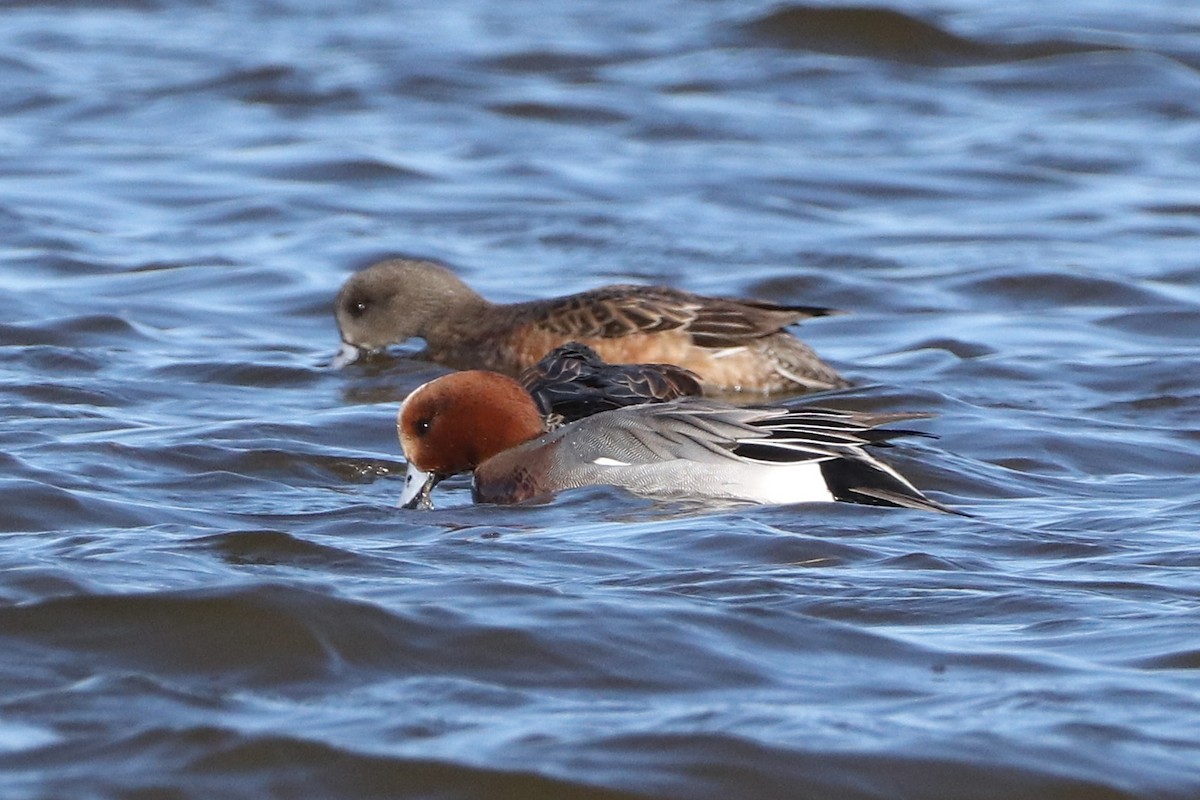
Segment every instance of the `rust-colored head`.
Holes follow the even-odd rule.
[[[402,404],[397,423],[399,440],[409,465],[409,475],[401,502],[406,507],[428,502],[427,495],[437,481],[454,474],[471,471],[492,456],[535,438],[544,432],[544,421],[533,399],[518,382],[501,374],[484,371],[464,371],[443,376],[414,390]]]

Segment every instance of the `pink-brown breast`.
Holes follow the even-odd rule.
[[[476,502],[503,504],[511,504],[548,496],[568,487],[559,483],[555,475],[555,455],[561,440],[553,435],[536,440],[498,454],[482,464],[474,472],[473,497]]]

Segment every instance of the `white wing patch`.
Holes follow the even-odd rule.
[[[593,460],[592,463],[599,466],[610,467],[619,467],[630,466],[629,463],[606,457],[601,456]]]

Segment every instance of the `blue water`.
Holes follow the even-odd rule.
[[[798,798],[1191,798],[1200,793],[1200,8],[1190,2],[896,2],[870,8],[754,2],[407,4],[132,0],[123,3],[17,2],[0,7],[0,609],[0,794],[7,798],[366,797]],[[518,301],[628,280],[845,309],[849,314],[807,323],[798,332],[858,385],[827,399],[847,407],[936,412],[921,428],[939,436],[897,447],[892,460],[922,488],[973,518],[851,506],[725,507],[650,502],[602,487],[528,507],[471,506],[465,479],[446,482],[433,513],[396,509],[404,465],[393,431],[399,399],[442,369],[404,356],[334,371],[333,295],[352,269],[396,253],[443,259],[493,301]]]

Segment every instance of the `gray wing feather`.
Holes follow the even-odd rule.
[[[730,406],[693,397],[665,403],[610,411],[598,418],[587,418],[568,426],[577,456],[588,462],[605,457],[635,464],[681,459],[702,461],[711,456],[738,461],[790,463],[848,457],[869,458],[862,448],[887,442],[887,438],[916,432],[897,430],[876,431],[875,427],[892,422],[929,416],[924,414],[875,414],[819,408],[773,409]]]
[[[588,462],[603,457],[636,464],[676,459],[704,461],[712,456],[737,461],[742,459],[734,451],[743,442],[769,439],[771,431],[752,424],[782,417],[787,412],[725,406],[702,400],[680,400],[667,403],[610,411],[599,417],[587,418],[568,426],[576,455]]]

